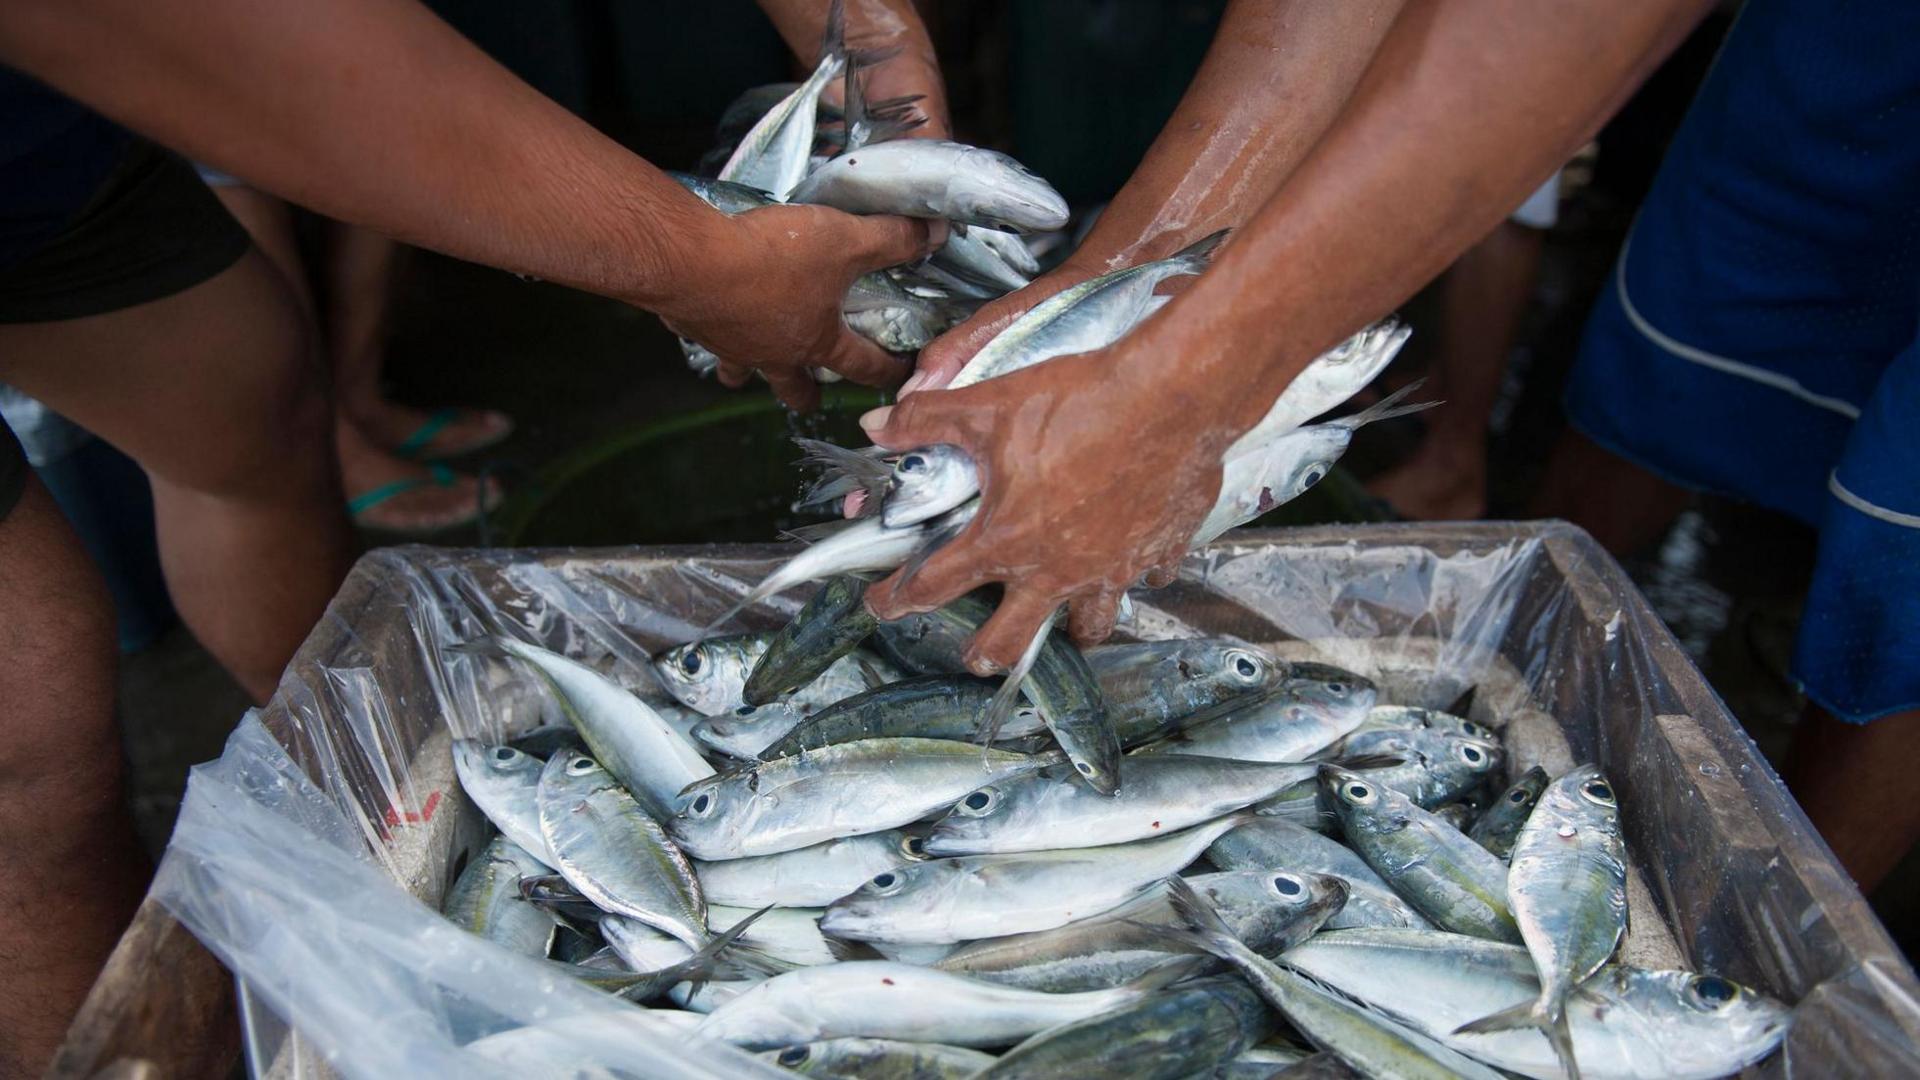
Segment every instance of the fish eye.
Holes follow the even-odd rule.
[[[1524,803],[1527,798],[1527,792],[1523,789],[1516,788],[1508,796],[1509,801],[1516,804]]]
[[[590,757],[582,755],[573,758],[567,765],[567,773],[576,776],[585,775],[598,769],[598,764]]]
[[[1232,654],[1231,664],[1233,672],[1244,680],[1252,680],[1259,675],[1261,668],[1257,660],[1249,654],[1237,652]]]
[[[1470,721],[1462,721],[1461,726],[1462,733],[1478,738],[1486,738],[1491,736],[1492,732],[1484,727]]]
[[[1335,695],[1344,695],[1348,689],[1347,685],[1342,682],[1335,681],[1327,684],[1328,690]]]
[[[1272,878],[1272,884],[1276,892],[1283,897],[1294,898],[1305,894],[1305,888],[1299,880],[1289,875],[1282,874]]]
[[[1477,746],[1470,744],[1463,744],[1459,750],[1459,754],[1463,761],[1472,766],[1478,767],[1484,765],[1489,756]]]
[[[684,673],[690,675],[696,675],[701,671],[704,661],[701,647],[697,646],[686,650],[680,655],[679,664]]]
[[[1350,782],[1342,789],[1344,797],[1355,803],[1364,803],[1372,800],[1373,792],[1368,785],[1358,782]]]
[[[808,1047],[803,1045],[795,1045],[783,1049],[777,1056],[777,1063],[783,1066],[790,1067],[797,1066],[805,1063],[811,1055]]]
[[[741,705],[734,710],[734,715],[742,717],[751,717],[756,711],[756,707],[751,705]]]
[[[999,794],[995,788],[982,788],[971,793],[962,800],[960,810],[969,816],[983,815],[991,811],[999,802]]]
[[[1304,487],[1310,487],[1319,482],[1325,475],[1324,470],[1318,467],[1316,467],[1307,471],[1302,478]]]
[[[905,854],[911,858],[920,859],[926,857],[925,842],[924,838],[916,836],[909,836],[904,839],[902,846]]]
[[[503,764],[510,763],[518,756],[518,752],[509,746],[498,746],[492,752],[492,756],[495,761]]]
[[[1086,762],[1076,762],[1074,764],[1076,769],[1081,775],[1091,777],[1093,774],[1093,768]]]
[[[696,816],[705,816],[710,812],[713,802],[711,795],[703,792],[693,800],[690,809]]]
[[[1582,786],[1582,794],[1591,801],[1600,805],[1607,806],[1614,805],[1615,797],[1610,785],[1603,779],[1594,779]]]
[[[927,468],[927,460],[923,455],[915,453],[904,456],[898,463],[898,471],[905,473],[915,473],[923,471]]]
[[[902,881],[899,875],[892,871],[888,871],[875,876],[870,882],[870,888],[876,893],[882,895],[890,895],[898,891],[902,886]]]
[[[1689,985],[1689,991],[1702,1006],[1710,1010],[1715,1010],[1731,1002],[1738,996],[1739,990],[1734,984],[1717,976],[1707,975],[1694,977]]]

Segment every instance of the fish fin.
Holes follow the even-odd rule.
[[[1208,899],[1202,896],[1183,878],[1174,875],[1164,879],[1169,903],[1176,914],[1188,925],[1200,934],[1210,938],[1234,939],[1235,935]]]
[[[824,59],[836,56],[845,56],[847,52],[844,0],[830,0],[825,21],[819,59]]]
[[[870,118],[866,128],[866,137],[863,144],[868,146],[897,139],[923,126],[928,122],[925,116],[915,114],[910,116]]]
[[[796,526],[781,531],[781,535],[790,539],[811,545],[830,538],[855,524],[855,521],[843,519]]]
[[[1327,423],[1355,429],[1384,420],[1412,414],[1435,407],[1444,403],[1437,400],[1410,405],[1402,404],[1405,398],[1424,384],[1425,377],[1414,381],[1388,395],[1360,412],[1333,420]]]
[[[870,690],[888,685],[889,681],[886,675],[877,668],[870,659],[863,657],[855,657],[856,665],[859,669],[863,680]]]
[[[1468,717],[1475,700],[1477,689],[1477,684],[1468,686],[1444,711],[1453,716],[1464,718]]]
[[[1156,964],[1138,976],[1122,984],[1118,988],[1143,992],[1156,991],[1205,972],[1213,967],[1212,957],[1199,956],[1180,956]]]
[[[629,990],[622,990],[618,996],[631,998],[636,991],[650,995],[659,986],[682,982],[703,982],[712,976],[724,953],[732,946],[751,925],[773,908],[769,904],[742,919],[732,927],[708,941],[687,958],[653,972],[641,973],[650,977],[646,981]]]
[[[816,488],[835,480],[844,479],[852,482],[868,492],[869,499],[877,502],[892,479],[892,467],[882,459],[823,440],[796,437],[794,442],[804,453],[801,465],[814,467],[820,471],[821,479]]]
[[[1580,1074],[1574,1054],[1570,1026],[1563,1008],[1556,1013],[1543,1001],[1528,1001],[1459,1026],[1452,1034],[1483,1034],[1531,1028],[1541,1031],[1550,1042],[1566,1076],[1571,1080],[1579,1080]]]
[[[883,955],[868,942],[854,941],[823,935],[827,950],[836,962],[885,959]]]
[[[1226,227],[1206,236],[1169,256],[1167,262],[1177,260],[1192,266],[1191,273],[1197,273],[1208,265],[1214,252],[1232,231]]]
[[[976,738],[984,747],[991,747],[1006,719],[1011,716],[1021,696],[1021,688],[1059,618],[1060,609],[1056,608],[1041,625],[1015,665],[1008,673],[990,701],[980,723]]]

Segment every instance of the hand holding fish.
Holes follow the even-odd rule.
[[[856,216],[817,206],[771,206],[730,217],[713,216],[703,251],[701,280],[676,281],[671,296],[639,300],[679,335],[707,347],[720,357],[718,376],[722,384],[738,388],[758,369],[783,403],[805,412],[817,406],[819,391],[809,370],[823,367],[855,382],[876,386],[895,385],[908,374],[905,364],[849,329],[841,316],[841,302],[855,279],[866,272],[919,259],[927,253],[928,231],[925,222],[889,216]]]

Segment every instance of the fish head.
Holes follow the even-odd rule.
[[[1256,869],[1195,876],[1188,882],[1208,898],[1239,937],[1262,954],[1278,953],[1308,938],[1343,907],[1350,893],[1346,880],[1335,875],[1274,869]]]
[[[836,1057],[834,1041],[817,1043],[798,1043],[758,1055],[789,1071],[807,1074],[817,1071],[831,1076],[837,1071],[834,1067]]]
[[[675,647],[654,658],[653,667],[663,686],[677,701],[708,716],[723,713],[741,704],[746,679],[763,646],[753,649],[745,638],[712,638]]]
[[[1406,811],[1410,803],[1404,795],[1366,775],[1324,763],[1318,770],[1323,806],[1330,807],[1347,833],[1389,833],[1404,828]]]
[[[691,783],[675,797],[672,803],[673,816],[663,823],[673,840],[695,857],[708,859],[737,857],[737,844],[742,830],[736,814],[729,812],[727,801],[734,789],[729,784],[738,774],[721,773]]]
[[[1466,718],[1436,709],[1414,708],[1408,711],[1422,726],[1443,733],[1488,742],[1498,742],[1498,734],[1490,728]]]
[[[980,148],[970,148],[958,158],[947,179],[946,204],[952,219],[970,225],[977,224],[1017,233],[1053,231],[1066,226],[1071,212],[1064,198],[1048,183],[1006,153]]]
[[[931,861],[900,866],[880,872],[854,891],[828,905],[818,922],[822,934],[854,940],[905,940],[891,936],[898,912],[911,911],[918,917],[937,907],[941,883],[949,876],[945,871],[951,861]]]
[[[926,839],[924,848],[927,853],[936,856],[968,853],[985,850],[979,845],[997,831],[1025,821],[1031,815],[1037,795],[1059,783],[1058,778],[1049,778],[1041,783],[1023,782],[1018,777],[978,788],[957,801],[947,815],[940,819]]]
[[[1649,1058],[1660,1065],[1659,1071],[1692,1075],[1727,1075],[1767,1056],[1785,1037],[1792,1023],[1792,1010],[1781,1002],[1720,976],[1677,970],[1639,970],[1611,967],[1602,970],[1595,981],[1606,984],[1604,995],[1576,992],[1568,1004],[1569,1010],[1608,1008],[1607,1002],[1624,1003],[1633,1012],[1634,1028],[1655,1051]]]
[[[937,444],[907,451],[895,463],[881,511],[883,524],[892,529],[923,522],[955,508],[974,496],[979,490],[977,472],[972,458],[961,448],[948,444]]]
[[[783,700],[757,706],[741,704],[728,712],[710,717],[694,728],[694,737],[705,745],[735,758],[754,759],[764,749],[787,734],[807,718],[807,712],[792,702]]]
[[[1219,641],[1199,641],[1183,646],[1173,656],[1174,669],[1185,683],[1210,687],[1229,695],[1250,694],[1276,686],[1288,668],[1257,648]]]
[[[538,778],[545,763],[539,759],[507,745],[485,746],[476,740],[460,739],[454,741],[455,767],[463,785],[481,787],[518,787],[533,783]]]
[[[1542,766],[1536,765],[1529,769],[1500,796],[1501,802],[1517,807],[1529,805],[1537,801],[1549,780]]]
[[[1301,708],[1327,716],[1343,731],[1351,730],[1363,721],[1377,700],[1377,689],[1371,681],[1354,673],[1329,665],[1310,662],[1299,662],[1291,665],[1284,681],[1288,696]]]
[[[1438,747],[1439,754],[1444,754],[1445,770],[1460,777],[1466,788],[1478,787],[1483,781],[1500,774],[1504,766],[1504,751],[1498,743],[1463,737],[1446,736],[1442,739]]]

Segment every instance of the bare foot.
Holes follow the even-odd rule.
[[[342,411],[351,416],[355,425],[376,445],[413,460],[434,460],[459,456],[497,443],[511,433],[513,426],[510,417],[499,411],[457,408],[440,410],[422,410],[375,397],[368,401],[342,404]]]
[[[366,529],[417,535],[426,534],[464,524],[497,506],[504,494],[496,481],[455,474],[443,466],[426,465],[401,459],[378,447],[346,420],[338,422],[336,439],[341,463],[343,485],[356,524]]]
[[[1430,438],[1410,459],[1373,479],[1366,487],[1372,494],[1387,501],[1403,517],[1414,520],[1477,520],[1486,514],[1486,476],[1484,455],[1449,455],[1434,451]]]

